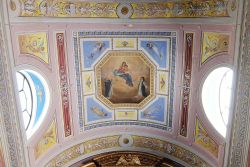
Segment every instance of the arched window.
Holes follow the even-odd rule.
[[[47,112],[49,104],[50,98],[50,96],[48,86],[44,78],[38,73],[34,71],[30,70],[21,70],[16,73],[19,97],[20,100],[21,110],[23,117],[24,126],[26,131],[27,137],[28,138],[30,138],[32,134],[36,131],[41,124]]]
[[[232,84],[233,78],[233,72],[230,68],[226,67],[219,67],[211,72],[207,77],[203,85],[202,90],[202,102],[204,110],[209,120],[218,132],[224,137],[226,136],[227,126],[231,103]]]

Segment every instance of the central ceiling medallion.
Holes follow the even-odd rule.
[[[97,81],[97,98],[109,107],[113,109],[119,107],[130,107],[141,108],[151,100],[154,96],[154,91],[155,87],[154,80],[155,76],[154,72],[156,67],[144,54],[142,51],[109,51],[104,58],[100,60],[97,64],[95,68]]]

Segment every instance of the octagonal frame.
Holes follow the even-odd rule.
[[[155,83],[156,69],[156,65],[148,58],[146,54],[141,51],[137,50],[131,51],[118,50],[120,51],[109,50],[103,57],[103,58],[98,61],[95,65],[94,70],[95,68],[96,86],[97,90],[96,95],[97,99],[101,101],[103,104],[112,109],[123,108],[133,108],[140,109],[142,108],[152,100],[154,99],[155,95],[155,91],[156,87]],[[147,97],[137,104],[135,103],[120,103],[116,104],[112,103],[109,99],[103,96],[102,91],[101,71],[101,67],[108,61],[109,61],[111,57],[115,56],[116,57],[120,56],[121,57],[126,55],[127,56],[134,56],[138,57],[149,66],[150,72],[150,88],[149,86],[150,93]]]

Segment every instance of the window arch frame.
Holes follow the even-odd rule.
[[[26,77],[28,81],[29,85],[31,85],[32,92],[33,98],[33,110],[35,109],[36,111],[34,111],[31,113],[33,114],[30,122],[31,122],[28,128],[26,130],[25,126],[23,116],[24,115],[20,114],[22,121],[24,129],[24,132],[26,136],[27,141],[28,140],[34,135],[44,122],[46,117],[48,114],[50,110],[52,97],[51,96],[51,90],[48,78],[45,77],[44,73],[40,70],[32,66],[26,65],[28,66],[21,67],[17,67],[16,71],[15,69],[15,74],[20,73]],[[45,100],[44,105],[42,109],[42,111],[36,123],[35,122],[37,112],[37,95],[37,91],[34,85],[36,84],[32,83],[32,85],[30,82],[33,82],[33,78],[32,80],[31,77],[28,73],[32,73],[40,81],[43,86],[45,94]],[[17,94],[17,98],[19,101],[19,105],[20,107],[18,109],[20,113],[21,107],[21,102],[19,98],[19,94]],[[18,91],[19,87],[18,89],[17,77],[15,76],[17,91]],[[33,120],[33,127],[31,127],[32,123]]]
[[[225,63],[221,63],[216,65],[215,65],[209,68],[207,71],[202,74],[202,79],[199,86],[199,105],[202,112],[202,113],[206,119],[209,124],[213,127],[216,132],[225,139],[227,137],[229,128],[232,125],[229,125],[230,123],[232,112],[233,108],[233,92],[235,85],[235,69],[233,65]],[[227,119],[228,121],[226,125],[225,126],[225,135],[221,134],[217,129],[215,125],[213,124],[205,110],[205,106],[204,108],[202,97],[203,87],[207,79],[210,75],[211,73],[220,68],[228,68],[228,70],[231,70],[232,74],[231,92],[231,95],[229,105],[228,117]],[[220,112],[219,115],[220,115],[222,120],[223,120],[223,117]],[[222,82],[223,78],[222,77],[220,82]],[[219,106],[219,113],[221,109]],[[220,92],[220,87],[219,89],[219,94]],[[223,76],[225,74],[224,72]],[[220,97],[217,98],[220,99]],[[224,125],[224,122],[223,123]]]

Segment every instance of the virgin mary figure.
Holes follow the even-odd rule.
[[[121,66],[117,69],[114,70],[114,75],[117,76],[121,77],[125,80],[127,85],[133,87],[132,77],[131,76],[128,71],[128,66],[126,62],[122,62]]]

